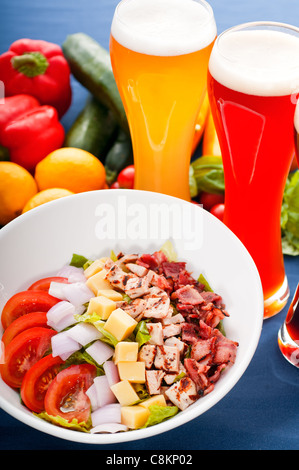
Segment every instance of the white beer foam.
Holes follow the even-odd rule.
[[[248,94],[260,96],[283,96],[299,92],[299,33],[297,36],[275,30],[246,30],[240,31],[236,30],[219,37],[214,47],[210,58],[209,67],[210,73],[217,81],[231,89]]]
[[[209,45],[216,38],[217,30],[212,8],[204,1],[198,2],[191,0],[123,0],[116,9],[112,23],[111,33],[115,40],[124,46],[134,51],[150,55],[163,56],[173,56],[185,54],[200,50]]]

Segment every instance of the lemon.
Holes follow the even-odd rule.
[[[61,188],[51,188],[39,192],[36,194],[28,201],[23,209],[22,213],[24,213],[34,208],[51,201],[68,196],[74,194],[74,193],[68,190]]]
[[[25,169],[19,165],[12,162],[0,161],[0,225],[4,225],[16,218],[16,217],[22,213],[23,208],[29,199],[37,193],[37,185],[32,175]]]
[[[68,147],[55,150],[37,164],[35,172],[35,179],[40,191],[51,188],[63,188],[76,193],[101,189],[104,187],[106,178],[105,167],[93,154],[81,149]]]

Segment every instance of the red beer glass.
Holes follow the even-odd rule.
[[[283,355],[290,363],[299,368],[299,283],[293,299],[290,305],[286,319],[279,331],[278,336],[278,341],[279,347]]]
[[[280,221],[282,200],[286,181],[294,153],[294,118],[299,86],[299,29],[288,25],[269,22],[246,23],[230,29],[221,34],[216,41],[210,58],[208,77],[208,90],[211,108],[220,144],[223,159],[225,180],[225,207],[224,222],[239,238],[247,248],[256,263],[262,281],[264,296],[264,318],[270,317],[281,311],[286,304],[289,296],[288,282],[285,273],[281,241]]]

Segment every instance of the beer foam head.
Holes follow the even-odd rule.
[[[160,56],[170,56],[185,54],[200,50],[212,43],[216,36],[216,25],[212,9],[205,1],[183,0],[123,0],[116,9],[111,28],[111,33],[115,40],[124,46],[134,51],[146,54]]]
[[[210,58],[209,69],[212,76],[222,84],[236,91],[259,96],[283,96],[298,92],[299,88],[299,29],[297,36],[280,30],[260,29],[239,30],[234,28],[219,36],[215,44]]]

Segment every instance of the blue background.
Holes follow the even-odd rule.
[[[259,345],[250,366],[233,390],[217,405],[200,417],[181,427],[158,436],[132,443],[102,446],[73,443],[47,435],[26,426],[0,410],[0,449],[5,450],[95,450],[105,449],[109,451],[126,450],[246,450],[282,450],[299,449],[299,370],[289,364],[282,356],[277,344],[277,332],[285,318],[288,308],[273,318],[265,321]],[[12,42],[21,38],[43,39],[61,45],[69,33],[84,32],[91,36],[108,49],[110,27],[117,0],[0,0],[0,54],[6,51]],[[299,26],[299,0],[209,0],[215,15],[219,33],[231,26],[248,21],[263,20],[278,21]],[[85,104],[87,91],[72,78],[73,98],[72,105],[61,121],[67,130]],[[299,281],[299,258],[285,257],[286,268],[292,296]]]

